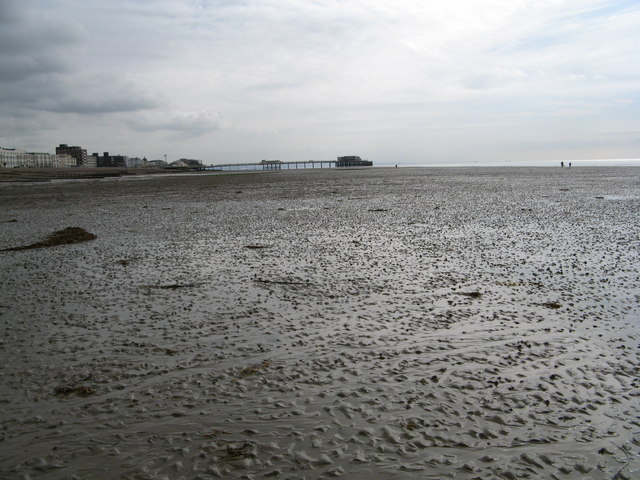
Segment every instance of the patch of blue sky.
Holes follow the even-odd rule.
[[[505,52],[532,51],[556,46],[563,43],[571,38],[576,34],[577,30],[569,29],[571,25],[581,25],[581,29],[577,31],[582,31],[590,25],[602,19],[606,19],[610,17],[640,11],[640,3],[636,0],[624,0],[615,2],[606,1],[590,7],[586,7],[578,11],[568,13],[547,24],[542,31],[536,32],[508,45],[497,46],[494,50]]]
[[[636,0],[623,0],[621,1],[604,1],[590,9],[582,11],[568,17],[572,20],[577,21],[587,21],[594,18],[601,18],[640,10],[640,3]]]

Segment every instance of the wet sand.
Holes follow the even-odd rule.
[[[188,173],[192,172],[192,170],[186,169],[173,169],[152,167],[130,168],[119,167],[109,168],[88,168],[84,167],[78,168],[74,167],[64,168],[32,168],[22,167],[20,168],[0,168],[0,183],[13,182],[46,182],[57,179],[84,179],[140,175]]]
[[[640,277],[640,168],[582,168],[301,170],[253,174],[133,177],[0,185],[0,250],[35,243],[66,227],[81,227],[98,238],[82,243],[0,253],[0,362],[0,477],[10,479],[159,479],[261,478],[516,479],[631,479],[640,476]]]

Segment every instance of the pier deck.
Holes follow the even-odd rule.
[[[202,168],[206,170],[276,170],[287,169],[310,168],[335,168],[336,164],[336,160],[308,160],[306,161],[294,161],[290,162],[276,161],[265,161],[253,163],[216,164],[204,167]]]
[[[363,160],[358,157],[340,157],[336,160],[318,160],[292,161],[288,162],[277,160],[264,160],[254,163],[241,163],[212,165],[201,168],[207,170],[219,171],[224,170],[277,170],[288,169],[311,168],[332,168],[373,166],[372,162],[367,160]]]

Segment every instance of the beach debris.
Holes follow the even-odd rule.
[[[606,197],[602,196],[597,196],[594,198],[599,199],[603,199]]]
[[[415,430],[420,426],[416,423],[411,421],[407,422],[402,424],[402,425],[406,430],[411,431]]]
[[[96,393],[95,389],[84,385],[60,385],[54,389],[55,394],[62,395],[66,395],[75,394],[83,396],[91,395]]]
[[[482,293],[478,291],[473,291],[471,292],[455,292],[461,295],[467,296],[473,298],[478,298],[482,296]]]
[[[247,376],[255,374],[260,372],[270,367],[272,361],[265,359],[259,364],[244,368],[239,372],[239,376]]]
[[[218,429],[213,429],[213,430],[202,435],[206,438],[214,438],[220,435],[224,435],[231,434],[232,432],[224,430]]]
[[[90,241],[96,239],[96,235],[91,233],[80,227],[67,227],[67,228],[53,232],[45,240],[22,246],[7,248],[0,251],[16,251],[41,248],[50,247],[61,245],[78,243]]]
[[[543,306],[547,308],[554,309],[558,309],[562,307],[562,306],[563,305],[558,302],[544,302],[542,303],[538,303],[535,305]]]
[[[428,378],[422,378],[420,381],[420,383],[424,385],[428,383],[428,379],[429,380],[432,382],[436,383],[439,381],[439,377],[435,374]]]
[[[254,281],[261,283],[269,284],[290,285],[304,285],[309,286],[311,285],[309,281],[281,280],[273,280],[258,278]]]
[[[255,456],[253,445],[249,442],[244,442],[240,447],[236,447],[232,445],[227,445],[225,452],[227,458],[254,458]]]
[[[177,284],[157,285],[142,285],[141,288],[155,289],[159,289],[174,290],[184,288],[192,288],[196,287],[200,285],[199,283],[195,283],[181,284],[175,283]]]
[[[496,285],[500,286],[513,287],[531,286],[534,287],[544,287],[543,283],[539,282],[519,281],[511,281],[509,282],[496,282]]]
[[[376,209],[369,209],[369,212],[386,212],[389,210],[387,209],[382,208],[378,208]]]
[[[128,258],[117,260],[116,263],[121,265],[123,266],[127,266],[133,262],[140,259],[139,257],[130,257],[132,258]]]
[[[271,247],[268,245],[252,244],[254,245],[245,245],[245,247],[244,248],[257,250],[260,249],[267,249]]]

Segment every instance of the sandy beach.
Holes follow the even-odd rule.
[[[31,168],[24,167],[20,168],[0,168],[0,184],[10,182],[48,182],[53,180],[66,179],[85,179],[114,177],[127,176],[145,176],[155,174],[172,174],[188,172],[190,170],[159,168],[155,167],[133,168],[87,168],[83,167],[79,168]]]
[[[80,243],[0,252],[0,478],[7,479],[429,479],[634,479],[640,475],[640,167],[556,168],[381,168],[357,170],[318,169],[260,173],[137,176],[28,183],[0,183],[0,250],[36,243],[67,227],[80,227],[97,237]]]

